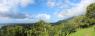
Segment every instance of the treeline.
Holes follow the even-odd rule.
[[[91,26],[95,26],[95,3],[92,4],[87,7],[87,9],[86,14],[81,16],[74,17],[71,19],[64,21],[66,22],[62,21],[64,22],[59,21],[58,23],[55,23],[55,25],[41,20],[42,21],[37,22],[34,24],[20,24],[12,25],[8,25],[1,27],[0,32],[0,36],[67,36],[72,33],[76,32],[76,29],[81,28],[86,28]]]

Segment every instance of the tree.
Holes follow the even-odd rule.
[[[60,23],[62,24],[54,25],[53,28],[52,32],[53,36],[64,36],[63,30],[64,26],[64,23]]]
[[[90,4],[87,8],[87,11],[86,16],[90,18],[94,18],[95,20],[95,3]]]
[[[37,22],[34,26],[33,24],[33,27],[30,28],[32,29],[27,31],[27,36],[49,36],[49,34],[51,30],[52,26],[51,28],[51,25],[41,20],[42,21]]]
[[[90,4],[87,8],[86,18],[87,16],[89,19],[88,18],[89,24],[95,24],[95,3]]]
[[[22,26],[16,26],[18,25],[12,26],[13,25],[9,26],[8,26],[1,30],[0,29],[1,33],[1,36],[25,36],[24,30]]]

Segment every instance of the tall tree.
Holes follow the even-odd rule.
[[[95,3],[90,4],[87,8],[86,18],[87,16],[88,18],[89,24],[95,24]]]

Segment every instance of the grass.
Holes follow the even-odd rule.
[[[82,29],[77,29],[77,31],[78,32],[72,33],[69,35],[67,36],[95,36],[95,26],[91,27]]]

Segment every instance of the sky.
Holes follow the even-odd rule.
[[[68,19],[68,18],[77,16],[82,15],[86,13],[86,9],[89,4],[90,6],[90,4],[95,2],[95,0],[0,0],[0,23],[31,23],[35,22],[39,20],[44,20],[48,22],[56,22],[60,20],[63,20]]]

